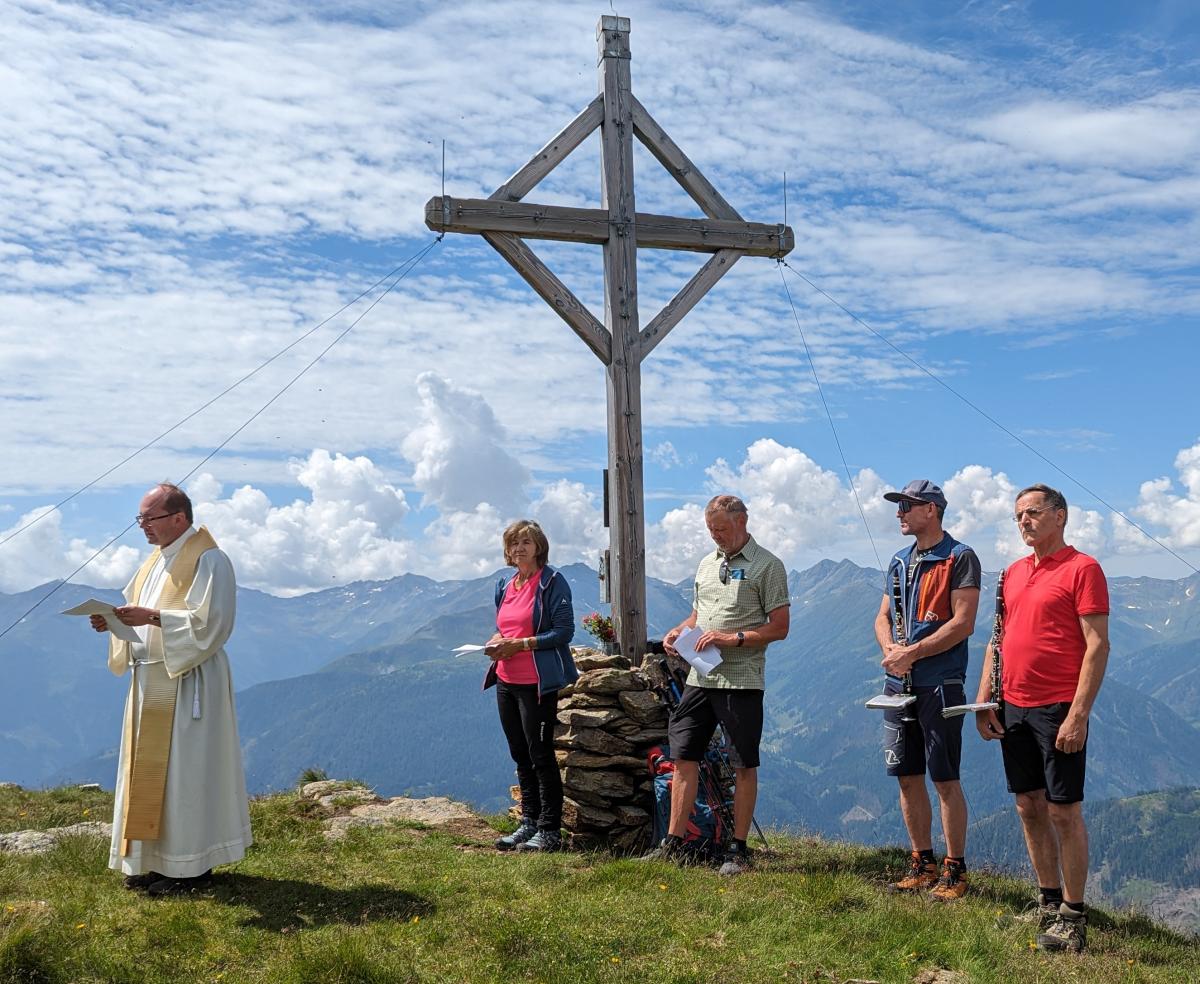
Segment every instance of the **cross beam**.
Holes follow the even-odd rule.
[[[615,629],[623,653],[639,664],[647,646],[641,407],[641,362],[742,256],[784,257],[794,247],[794,234],[788,226],[745,222],[631,93],[629,18],[604,15],[597,26],[600,94],[488,199],[431,198],[425,207],[425,222],[431,230],[481,235],[550,304],[605,366],[607,383],[610,543],[610,576],[617,589],[613,604]],[[601,208],[591,209],[525,203],[521,200],[596,129],[601,135]],[[534,253],[524,238],[591,243],[603,248],[605,316],[602,324]],[[713,254],[705,264],[643,328],[638,328],[637,248],[660,248]],[[632,140],[636,136],[697,204],[706,218],[682,218],[635,211]]]

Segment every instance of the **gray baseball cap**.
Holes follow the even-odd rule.
[[[897,492],[889,492],[884,495],[885,500],[892,502],[899,502],[903,500],[925,503],[933,503],[944,509],[947,505],[947,501],[940,487],[927,479],[918,479],[910,482],[901,490]]]

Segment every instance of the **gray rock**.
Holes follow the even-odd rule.
[[[631,663],[626,657],[619,655],[609,655],[590,650],[586,650],[575,658],[576,667],[582,672],[609,668],[627,670],[631,668]]]
[[[573,767],[567,767],[562,774],[564,787],[574,792],[583,792],[616,800],[626,797],[633,792],[633,780],[623,772],[606,771]]]
[[[555,747],[569,750],[576,749],[611,755],[630,755],[634,749],[633,744],[603,730],[592,728],[568,728],[560,725],[555,731]]]
[[[580,708],[569,708],[565,710],[560,710],[557,718],[559,723],[580,728],[601,728],[615,721],[627,719],[621,710],[617,708],[596,708],[592,709]]]
[[[610,811],[587,804],[581,803],[568,797],[563,802],[563,818],[567,827],[574,831],[586,826],[595,828],[606,829],[612,826],[616,819],[615,814]]]
[[[658,723],[666,720],[667,710],[657,696],[652,692],[642,690],[638,691],[623,691],[618,694],[620,704],[627,714],[637,722],[643,724]]]
[[[559,711],[578,708],[589,709],[604,707],[619,707],[618,694],[598,694],[578,692],[572,694],[565,698],[560,699],[558,706]]]
[[[31,855],[45,853],[54,849],[62,838],[74,836],[91,836],[110,839],[112,835],[112,824],[104,822],[90,821],[44,830],[23,830],[0,835],[0,852]]]
[[[584,672],[574,684],[576,691],[595,693],[617,693],[621,691],[644,689],[645,684],[638,674],[628,670],[605,668]]]
[[[639,773],[649,769],[645,759],[634,756],[612,755],[603,755],[577,750],[560,750],[555,753],[560,767],[575,766],[586,768],[619,769],[630,772]]]

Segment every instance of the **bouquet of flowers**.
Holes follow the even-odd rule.
[[[611,618],[596,612],[592,612],[582,619],[582,624],[586,631],[604,645],[614,641],[615,635]]]

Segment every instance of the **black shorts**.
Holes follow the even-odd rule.
[[[668,738],[672,756],[676,760],[701,761],[719,722],[730,744],[730,763],[735,768],[757,768],[759,764],[759,748],[763,726],[763,690],[705,688],[688,685],[670,716]]]
[[[1086,741],[1080,752],[1064,753],[1055,748],[1057,733],[1070,708],[1070,701],[1031,708],[1025,708],[1005,703],[1003,726],[1006,734],[1001,740],[1004,767],[1009,791],[1015,794],[1044,790],[1048,801],[1064,805],[1083,801],[1086,760]]]
[[[960,680],[948,680],[935,687],[915,687],[916,702],[903,709],[889,709],[884,712],[883,739],[883,754],[887,774],[891,776],[925,775],[926,771],[934,782],[959,780],[964,716],[942,718],[942,708],[965,703],[964,683]],[[900,693],[900,687],[889,680],[885,689],[888,694]],[[914,721],[904,722],[901,717],[913,717]]]

